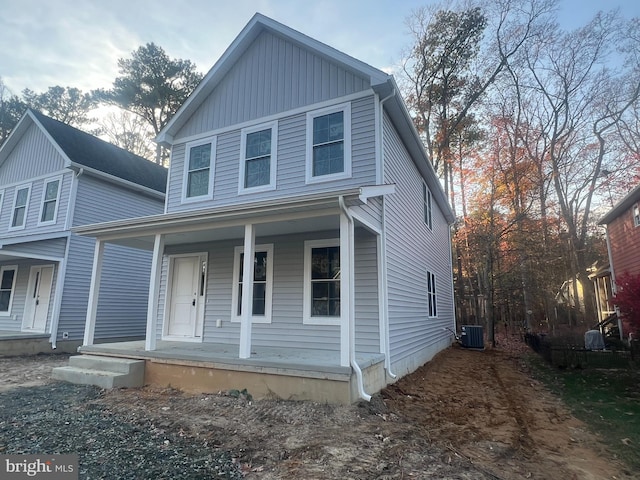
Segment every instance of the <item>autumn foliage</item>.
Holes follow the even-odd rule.
[[[632,275],[625,273],[616,279],[617,292],[613,299],[620,311],[625,326],[628,331],[635,332],[637,336],[640,332],[640,274]]]

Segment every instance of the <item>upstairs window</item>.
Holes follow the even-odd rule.
[[[273,244],[267,245],[258,245],[255,247],[253,288],[252,323],[271,323],[273,276],[272,264],[273,260]],[[239,321],[242,313],[242,297],[244,289],[244,247],[236,247],[234,254],[234,277],[232,299],[233,310],[232,315],[232,321]]]
[[[26,222],[28,203],[31,189],[31,185],[18,187],[16,188],[12,212],[11,229],[21,229],[25,228]]]
[[[10,315],[11,309],[17,274],[17,266],[4,266],[0,268],[0,315]]]
[[[640,226],[640,204],[636,203],[633,207],[633,212],[634,226],[636,227]]]
[[[307,166],[306,179],[308,183],[351,177],[351,115],[350,104],[342,105],[307,113]]]
[[[56,179],[48,180],[44,182],[43,196],[40,215],[39,224],[55,224],[59,200],[60,190],[60,178]]]
[[[215,143],[215,139],[210,139],[201,143],[191,143],[186,145],[185,172],[183,191],[183,200],[199,200],[207,198],[212,198]]]
[[[304,323],[310,324],[331,325],[339,324],[341,313],[341,276],[339,240],[305,241],[305,260],[304,271],[305,275],[304,286]]]
[[[431,193],[426,184],[423,181],[423,197],[424,217],[424,221],[427,226],[431,231],[432,228],[432,198]]]
[[[277,124],[263,125],[242,130],[239,193],[244,193],[275,189],[276,179],[277,137]]]
[[[436,283],[435,274],[427,270],[427,289],[428,311],[428,317],[437,317],[437,306],[436,287]]]

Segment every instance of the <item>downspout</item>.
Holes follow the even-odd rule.
[[[350,363],[356,375],[359,396],[366,401],[370,401],[372,397],[364,391],[364,384],[362,371],[356,360],[355,349],[355,280],[355,270],[354,272],[355,262],[352,253],[354,253],[355,249],[350,248],[349,262],[350,264],[350,273],[348,281],[349,283],[348,287],[351,292],[349,306],[349,347]],[[340,208],[345,215],[350,226],[350,232],[352,232],[354,223],[353,218],[349,212],[344,202],[344,198],[341,194],[339,201]],[[353,242],[352,238],[349,238],[350,244]]]

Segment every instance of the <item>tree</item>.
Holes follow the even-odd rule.
[[[117,113],[109,113],[100,123],[100,132],[107,137],[110,142],[124,149],[142,157],[153,161],[155,154],[155,149],[152,141],[153,137],[153,133],[149,125],[140,117],[129,112],[119,109]]]
[[[17,124],[27,107],[17,96],[12,94],[0,78],[0,146],[2,145],[16,124]]]
[[[54,86],[49,88],[45,93],[36,93],[29,89],[25,89],[22,93],[24,102],[28,107],[41,112],[63,123],[79,128],[86,126],[94,120],[88,116],[90,111],[94,109],[97,105],[97,101],[92,94],[84,93],[77,88],[69,87]]]
[[[131,59],[118,59],[118,64],[120,76],[115,79],[112,90],[95,92],[102,101],[118,106],[144,119],[156,135],[160,132],[201,81],[202,75],[196,71],[196,66],[188,60],[171,59],[162,48],[151,42],[133,51]],[[162,148],[158,144],[156,152],[156,163],[163,163]]]

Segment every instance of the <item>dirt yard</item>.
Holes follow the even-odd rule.
[[[635,477],[615,461],[613,455],[539,383],[530,377],[517,357],[499,350],[471,351],[453,347],[437,356],[433,361],[374,397],[372,402],[343,407],[306,402],[270,401],[253,401],[245,395],[188,395],[165,389],[120,390],[105,392],[90,407],[104,409],[104,415],[117,415],[132,423],[151,418],[156,429],[173,433],[214,449],[230,452],[248,479],[385,479],[420,478],[481,479],[630,479]],[[64,357],[38,357],[34,359],[20,358],[0,359],[0,391],[21,385],[30,386],[48,382],[48,369],[65,361]]]

